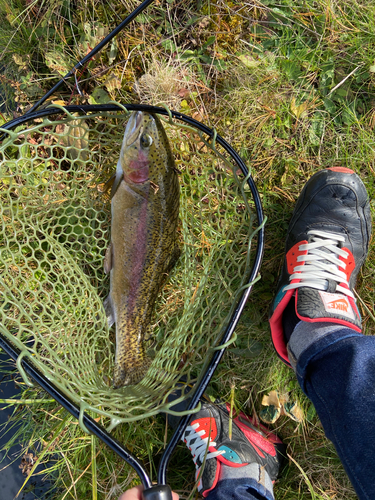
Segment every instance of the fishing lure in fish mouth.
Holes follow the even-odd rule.
[[[116,322],[116,350],[114,386],[119,387],[138,383],[144,376],[150,364],[150,360],[145,353],[144,338],[150,324],[155,302],[167,275],[178,259],[180,252],[177,229],[179,209],[179,183],[176,169],[167,136],[161,122],[156,116],[138,111],[132,113],[126,126],[119,159],[113,181],[111,195],[111,242],[106,254],[104,264],[105,272],[110,274],[110,292],[104,304],[106,310],[109,327]]]

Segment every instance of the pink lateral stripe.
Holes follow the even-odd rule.
[[[135,240],[134,251],[132,255],[132,266],[130,279],[129,302],[129,313],[132,315],[136,300],[145,260],[146,253],[147,233],[147,224],[148,202],[148,196],[142,205],[139,217],[139,221]]]

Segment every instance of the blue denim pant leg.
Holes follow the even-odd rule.
[[[206,498],[209,500],[274,500],[274,496],[254,479],[249,479],[241,478],[239,479],[226,479],[218,482],[217,486],[212,490]]]
[[[351,329],[343,328],[320,339],[307,348],[299,357],[296,369],[297,378],[302,389],[313,403],[321,421],[327,437],[332,441],[359,498],[371,500],[375,498],[375,422],[375,337],[359,335]]]

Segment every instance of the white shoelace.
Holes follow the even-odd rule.
[[[346,263],[338,258],[340,256],[344,258],[348,257],[348,252],[339,248],[339,243],[345,241],[345,237],[341,235],[324,231],[314,230],[310,230],[307,234],[312,236],[312,242],[300,245],[298,250],[303,251],[307,250],[307,254],[296,257],[298,262],[304,261],[304,264],[295,266],[289,280],[300,279],[301,281],[297,283],[293,283],[284,287],[283,291],[294,289],[301,287],[308,287],[320,290],[327,290],[328,286],[328,280],[332,280],[336,282],[336,291],[354,298],[354,294],[348,289],[338,284],[343,283],[349,286],[345,272],[339,270],[339,267],[346,269]]]
[[[198,458],[202,464],[208,448],[210,446],[216,446],[216,442],[210,440],[209,446],[208,443],[208,437],[202,438],[201,436],[205,434],[205,430],[198,431],[198,433],[196,429],[200,426],[198,422],[191,426],[187,426],[184,435],[184,439],[186,439],[186,443],[193,455],[193,460],[197,468],[201,466],[197,464]],[[212,452],[208,452],[206,457],[207,461],[208,459],[216,457],[225,453],[225,449],[220,451]],[[193,443],[190,442],[195,439],[197,440]]]

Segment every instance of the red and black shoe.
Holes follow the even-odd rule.
[[[371,234],[371,217],[368,196],[365,186],[357,174],[347,168],[335,167],[319,171],[311,177],[304,187],[297,201],[287,233],[284,264],[281,273],[275,298],[270,311],[270,324],[272,339],[277,353],[282,360],[289,365],[287,346],[291,331],[287,332],[292,317],[307,322],[329,322],[348,327],[361,333],[361,320],[353,291],[355,286],[358,273],[366,258]]]
[[[276,480],[283,460],[286,455],[286,447],[282,442],[279,437],[272,433],[264,425],[255,425],[254,421],[241,412],[232,422],[232,435],[229,439],[230,405],[219,402],[212,403],[202,402],[202,406],[199,412],[193,415],[189,424],[185,430],[183,440],[191,451],[196,468],[196,478],[200,477],[198,485],[198,490],[205,498],[219,481],[221,469],[223,465],[235,468],[243,467],[249,464],[257,463],[266,471],[272,481]],[[174,426],[177,421],[170,420],[170,415],[167,420]],[[203,472],[200,471],[204,463]]]

